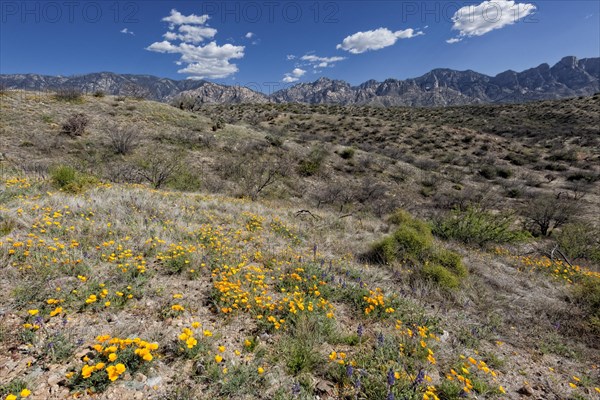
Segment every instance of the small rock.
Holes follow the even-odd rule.
[[[159,386],[161,384],[162,380],[163,379],[159,376],[156,376],[156,377],[149,378],[146,383],[149,387]]]
[[[147,378],[144,374],[140,373],[137,373],[134,378],[137,382],[146,382]]]
[[[517,393],[527,396],[532,396],[533,394],[533,389],[527,385],[525,385],[518,390],[517,389]]]

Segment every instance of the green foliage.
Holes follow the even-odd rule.
[[[514,217],[510,214],[496,214],[476,206],[470,205],[464,210],[456,208],[447,217],[436,222],[434,226],[433,231],[437,236],[446,240],[451,239],[460,241],[466,244],[481,246],[492,243],[513,243],[527,240],[530,236],[526,232],[513,229]]]
[[[16,222],[11,218],[7,216],[0,215],[0,237],[5,236],[9,234],[14,230],[16,226]]]
[[[18,395],[22,390],[27,388],[27,383],[20,379],[15,379],[10,382],[0,384],[0,398],[4,398],[10,394]]]
[[[573,289],[575,300],[586,313],[586,319],[584,322],[589,331],[596,335],[600,335],[600,280],[593,277],[585,277],[582,281],[575,284]]]
[[[320,148],[314,148],[311,152],[307,158],[300,161],[298,168],[298,174],[306,177],[315,175],[320,172],[324,161],[327,155],[327,153],[324,149]]]
[[[75,168],[67,165],[60,165],[50,170],[50,178],[53,184],[60,190],[72,193],[78,193],[80,192],[90,185],[99,182],[96,178],[92,176],[78,172]]]
[[[182,170],[175,174],[171,180],[168,184],[169,187],[173,189],[185,192],[193,192],[197,191],[201,188],[202,182],[200,178],[199,174],[186,170],[182,168]]]
[[[444,249],[440,249],[432,255],[432,261],[437,263],[443,267],[451,272],[458,277],[465,277],[468,275],[468,271],[462,262],[460,255],[452,251]]]
[[[556,236],[556,240],[559,248],[565,252],[567,256],[573,259],[586,259],[600,264],[600,229],[584,222],[566,224]]]
[[[455,289],[460,285],[460,281],[458,277],[446,268],[438,264],[426,262],[421,271],[422,276],[426,279],[434,282],[441,287],[445,289]]]
[[[367,260],[384,264],[389,264],[397,260],[423,266],[416,275],[433,282],[446,289],[453,289],[459,286],[461,279],[467,277],[468,273],[467,269],[462,262],[460,255],[449,250],[435,248],[433,236],[429,225],[423,221],[413,217],[405,211],[399,210],[389,218],[388,222],[399,226],[393,234],[382,239],[371,246],[371,250],[364,256]]]

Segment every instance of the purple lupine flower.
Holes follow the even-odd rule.
[[[352,366],[353,365],[347,365],[346,370],[346,374],[349,378],[350,377],[353,375],[354,369]]]
[[[360,339],[363,336],[364,330],[363,326],[364,325],[360,324],[357,329],[357,334]]]
[[[386,399],[387,400],[393,400],[395,399],[394,394],[390,391],[387,396]]]
[[[382,332],[379,332],[377,335],[377,344],[378,346],[382,346],[384,344],[385,338]]]
[[[422,369],[420,369],[418,374],[415,379],[413,383],[413,387],[416,387],[422,383],[423,383],[425,375],[425,371]]]
[[[321,259],[320,264],[320,266],[322,269],[325,263],[325,260],[323,259]]]
[[[361,387],[361,381],[360,376],[358,376],[355,382],[355,385],[354,385],[356,389],[360,389]]]
[[[316,259],[317,250],[318,248],[317,244],[314,244],[313,249],[313,259]]]
[[[387,374],[387,382],[390,387],[394,385],[395,383],[395,375],[393,369],[390,368]]]

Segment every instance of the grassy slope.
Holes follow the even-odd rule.
[[[369,213],[357,213],[341,219],[337,206],[313,211],[316,218],[294,214],[306,205],[305,199],[278,199],[276,190],[265,200],[253,202],[220,195],[187,194],[127,184],[94,185],[79,195],[58,192],[45,177],[44,169],[31,168],[37,163],[48,165],[58,160],[82,164],[82,168],[119,161],[105,148],[102,130],[108,117],[136,126],[146,134],[138,151],[159,143],[176,150],[180,136],[189,131],[209,134],[210,119],[151,102],[116,103],[113,98],[87,99],[81,104],[58,103],[50,97],[32,98],[27,93],[2,97],[2,147],[8,161],[3,162],[0,211],[2,217],[0,307],[2,312],[0,366],[7,382],[23,381],[39,398],[64,398],[67,393],[65,373],[82,369],[82,358],[97,335],[108,334],[122,338],[137,337],[160,344],[154,358],[142,373],[121,376],[101,397],[180,398],[227,396],[235,398],[293,398],[294,383],[299,382],[301,399],[317,394],[334,398],[357,394],[356,381],[362,368],[360,393],[363,398],[385,398],[388,392],[387,375],[390,368],[399,374],[393,386],[394,393],[422,398],[426,382],[415,393],[410,387],[422,367],[433,384],[451,393],[447,374],[462,367],[461,355],[485,361],[498,377],[471,366],[470,375],[481,397],[496,397],[495,391],[501,384],[513,399],[525,382],[546,398],[595,398],[600,358],[597,348],[564,332],[557,322],[568,325],[569,314],[577,311],[569,301],[570,285],[550,274],[543,273],[508,254],[481,252],[453,245],[464,257],[471,273],[460,290],[448,293],[426,281],[414,279],[410,265],[368,266],[356,261],[354,256],[392,228]],[[192,149],[187,159],[210,168],[218,157],[239,149],[242,136],[248,142],[263,140],[264,133],[252,127],[227,125],[211,148]],[[58,134],[58,123],[75,111],[93,116],[87,135],[74,141]],[[384,301],[375,316],[366,314],[362,290],[381,288]],[[202,349],[191,355],[178,337],[185,327],[191,328]],[[331,351],[347,354],[344,362],[357,362],[353,373],[330,359]],[[385,164],[385,175],[398,166],[375,152],[366,154]],[[440,339],[428,335],[422,348],[417,326],[426,327]],[[251,304],[247,311],[229,310],[238,295],[239,304]],[[302,152],[302,143],[288,143],[288,152]],[[34,308],[45,317],[42,323],[27,313]],[[23,327],[24,322],[41,325],[36,331]],[[405,184],[411,197],[419,194],[409,187],[415,177]],[[336,172],[337,160],[329,160],[327,167]],[[174,304],[182,304],[184,311],[172,310]],[[201,331],[210,330],[214,336],[205,338]],[[427,356],[427,348],[432,350],[435,364]],[[365,334],[359,339],[356,334],[360,325]],[[192,321],[202,322],[202,327],[192,328]],[[47,304],[48,299],[60,300],[60,304]],[[414,166],[402,164],[402,170],[412,170]],[[10,179],[29,175],[22,182]],[[480,185],[467,178],[465,185]],[[225,358],[217,365],[214,355]],[[60,306],[62,313],[49,317]],[[305,309],[312,300],[313,312]],[[86,302],[94,293],[98,300]],[[352,179],[352,172],[339,178]],[[25,164],[26,174],[17,170]],[[363,175],[378,174],[369,169]]]

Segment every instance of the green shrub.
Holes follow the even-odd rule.
[[[564,226],[556,236],[556,240],[559,247],[570,259],[586,259],[600,264],[600,229],[587,223],[572,223]]]
[[[382,264],[389,264],[395,260],[398,252],[396,243],[393,237],[387,237],[372,245],[368,257],[371,261]]]
[[[89,175],[83,174],[79,172],[73,167],[64,165],[60,165],[50,170],[50,178],[53,184],[59,189],[67,192],[76,193],[80,192],[87,186],[91,184],[97,183],[97,179]]]
[[[439,286],[446,289],[455,289],[460,285],[460,281],[458,277],[446,268],[438,264],[426,262],[421,271],[422,276],[426,279],[435,282]]]
[[[190,192],[198,191],[200,189],[202,182],[199,175],[186,170],[183,170],[174,175],[168,186],[174,189],[179,191]]]
[[[311,176],[315,175],[320,172],[324,161],[328,153],[323,149],[317,148],[313,149],[307,158],[303,160],[301,160],[298,166],[298,174],[302,176]]]
[[[412,226],[404,225],[399,227],[393,235],[393,237],[397,244],[399,253],[397,254],[398,258],[413,259],[422,261],[427,257],[427,253],[433,244],[433,238],[431,233],[419,231]]]
[[[459,254],[449,250],[444,249],[440,249],[433,254],[432,260],[450,271],[454,274],[459,277],[466,277],[468,273],[468,270],[462,262],[462,260]]]
[[[495,214],[476,206],[471,205],[464,210],[454,209],[447,217],[436,222],[433,231],[439,238],[457,240],[466,244],[483,246],[489,243],[512,243],[526,240],[530,237],[528,233],[518,230],[513,230],[512,227],[514,220],[513,216],[509,214]]]
[[[63,188],[76,181],[77,171],[73,167],[61,165],[57,167],[51,171],[51,179],[59,188]]]
[[[573,289],[575,301],[579,304],[586,314],[585,324],[587,328],[593,335],[600,335],[600,279],[593,277],[587,277],[580,282],[574,285]]]
[[[421,220],[415,218],[405,211],[399,210],[388,218],[388,222],[399,225],[394,233],[373,244],[370,250],[364,257],[369,261],[384,264],[389,264],[397,260],[409,261],[417,265],[423,265],[417,275],[434,282],[443,288],[450,289],[458,287],[462,278],[467,277],[468,271],[462,262],[460,255],[449,250],[435,248],[433,236],[428,224]]]

